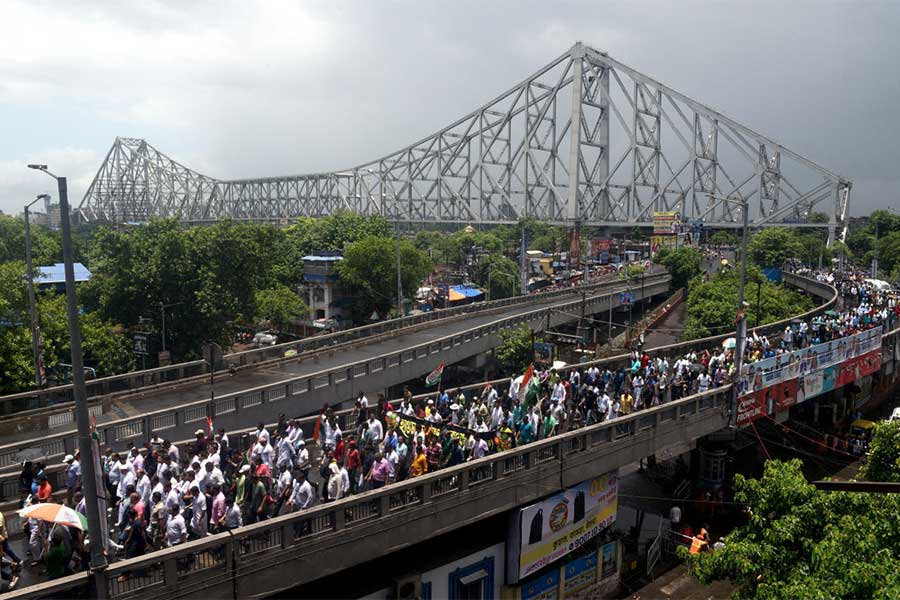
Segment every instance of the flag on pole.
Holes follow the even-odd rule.
[[[520,386],[520,391],[527,407],[531,407],[537,402],[538,398],[539,385],[538,378],[534,376],[534,367],[532,363],[523,376],[522,382]]]
[[[534,367],[532,363],[525,372],[522,379],[520,386],[524,387],[528,385],[534,374]]]
[[[439,383],[441,379],[445,364],[442,362],[431,372],[426,376],[425,383],[427,387],[431,387]]]
[[[206,419],[206,423],[207,433],[208,437],[212,438],[213,434],[213,420],[211,416],[207,416]]]
[[[324,414],[328,408],[328,403],[325,403],[314,426],[313,437],[314,441],[317,442],[319,441],[321,428]]]

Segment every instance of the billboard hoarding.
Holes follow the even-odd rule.
[[[681,232],[681,213],[676,211],[653,212],[653,235],[674,235]]]
[[[617,472],[610,472],[582,483],[514,512],[507,547],[507,583],[515,583],[575,550],[600,533],[615,520],[617,508]]]

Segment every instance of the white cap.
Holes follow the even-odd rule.
[[[297,444],[301,446],[305,446],[305,440],[301,438],[297,442]]]
[[[204,435],[205,433],[206,432],[202,429],[199,429],[195,431],[194,435]]]
[[[63,462],[66,463],[70,463],[74,461],[74,459],[73,455],[69,454],[68,454],[64,457]]]
[[[248,473],[250,470],[250,465],[246,465],[245,463],[240,469],[240,473]]]

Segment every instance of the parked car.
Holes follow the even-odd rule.
[[[253,342],[254,346],[258,347],[267,346],[272,346],[276,344],[278,340],[277,336],[273,333],[269,332],[259,332],[254,335]]]

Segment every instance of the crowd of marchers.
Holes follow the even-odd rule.
[[[443,469],[575,429],[614,419],[730,383],[735,377],[734,345],[717,343],[702,350],[671,356],[637,347],[618,367],[594,364],[561,370],[533,368],[505,385],[487,385],[473,392],[440,390],[428,398],[414,398],[409,388],[401,399],[391,402],[379,394],[373,403],[361,392],[350,414],[324,407],[312,431],[304,431],[299,421],[280,417],[276,424],[233,436],[221,428],[198,429],[191,443],[177,444],[155,437],[119,453],[106,448],[100,461],[108,508],[110,554],[130,558],[310,507]],[[894,291],[879,291],[858,276],[821,273],[816,276],[838,287],[844,298],[844,309],[789,325],[782,334],[766,336],[750,331],[744,361],[751,362],[876,327],[891,328],[900,314],[900,303]],[[51,579],[87,568],[87,544],[82,529],[30,519],[25,524],[31,568],[44,568]],[[25,463],[20,479],[25,506],[55,500],[42,464]],[[86,515],[81,488],[81,456],[66,456],[66,486],[63,503]],[[2,573],[9,582],[23,563],[9,545],[2,527],[4,559],[13,566]]]

